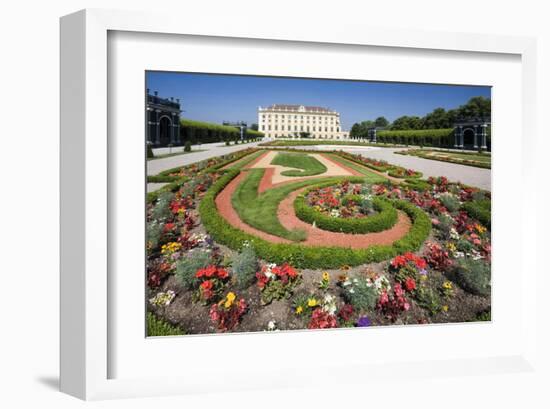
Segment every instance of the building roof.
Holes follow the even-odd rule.
[[[298,112],[302,106],[305,112],[313,112],[330,113],[335,112],[330,109],[325,107],[313,106],[290,105],[288,104],[274,104],[265,108],[267,110],[275,110],[294,111]]]

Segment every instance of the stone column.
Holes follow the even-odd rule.
[[[474,128],[474,133],[473,148],[476,149],[478,148],[478,141],[480,137],[480,128],[477,124]]]
[[[459,148],[463,148],[464,146],[464,131],[462,126],[459,126]]]
[[[460,133],[459,128],[458,126],[455,127],[454,138],[454,148],[458,148],[459,144]]]
[[[175,128],[174,119],[175,113],[172,113],[172,116],[170,124],[170,143],[173,145],[175,142]]]
[[[487,150],[486,136],[487,124],[483,124],[481,127],[481,149],[483,150]]]
[[[176,122],[177,120],[176,127],[176,140],[178,144],[181,144],[180,124],[179,116],[176,116]]]
[[[372,143],[376,143],[377,141],[377,132],[376,127],[374,130],[373,128],[372,139]]]
[[[157,110],[155,112],[155,120],[156,118],[155,124],[156,134],[155,143],[157,146],[160,145],[160,112],[161,111]]]

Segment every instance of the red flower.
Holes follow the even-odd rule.
[[[200,287],[205,290],[211,290],[213,288],[213,284],[212,280],[206,280],[200,284]]]
[[[335,316],[328,313],[324,311],[320,308],[313,311],[312,316],[310,322],[308,326],[309,329],[319,329],[332,328],[336,328],[338,324]]]
[[[352,317],[354,310],[353,306],[349,304],[345,304],[340,310],[338,313],[338,317],[343,321],[345,322],[349,321]]]
[[[408,277],[405,281],[405,289],[409,292],[410,292],[416,289],[416,283],[414,279],[410,277]]]

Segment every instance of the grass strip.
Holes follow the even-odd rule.
[[[278,152],[270,164],[294,168],[297,170],[287,170],[280,173],[284,176],[295,177],[300,177],[318,175],[326,172],[327,170],[326,166],[319,161],[314,157],[310,155],[301,153],[286,153]]]

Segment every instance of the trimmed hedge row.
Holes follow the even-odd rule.
[[[216,124],[212,123],[184,119],[180,121],[180,134],[183,141],[189,141],[192,143],[202,142],[200,143],[207,143],[225,141],[234,141],[240,138],[240,130],[235,127]],[[264,134],[260,132],[249,129],[248,128],[243,138],[246,140],[256,138],[263,138]]]
[[[487,228],[491,229],[491,200],[487,199],[483,199],[481,200],[476,200],[469,202],[467,202],[462,205],[462,209],[466,211],[470,217],[478,220]]]
[[[407,251],[417,251],[431,232],[431,222],[428,216],[421,210],[408,202],[399,200],[394,201],[394,206],[404,211],[412,220],[412,227],[404,237],[396,241],[392,245],[374,246],[363,249],[357,249],[334,247],[311,247],[298,244],[272,243],[247,233],[232,226],[220,215],[216,207],[215,200],[218,193],[233,179],[240,173],[239,169],[231,169],[212,185],[203,198],[199,206],[199,211],[202,222],[209,234],[219,243],[226,245],[235,250],[241,250],[244,242],[247,241],[251,243],[259,257],[270,262],[281,263],[287,262],[298,268],[338,268],[344,265],[357,265],[386,260]]]
[[[294,203],[295,212],[297,217],[305,222],[316,225],[319,229],[337,232],[341,232],[355,234],[361,234],[375,232],[379,232],[393,227],[397,221],[398,217],[397,211],[388,200],[381,198],[374,198],[373,203],[374,208],[380,213],[363,218],[337,218],[326,215],[316,210],[307,204],[305,198],[309,192],[315,189],[330,186],[338,183],[332,182],[326,183],[320,183],[309,188],[297,197]]]
[[[452,146],[454,143],[454,130],[450,128],[448,129],[435,129],[413,130],[382,130],[377,132],[377,141],[383,143],[390,143],[407,145],[446,146]]]

